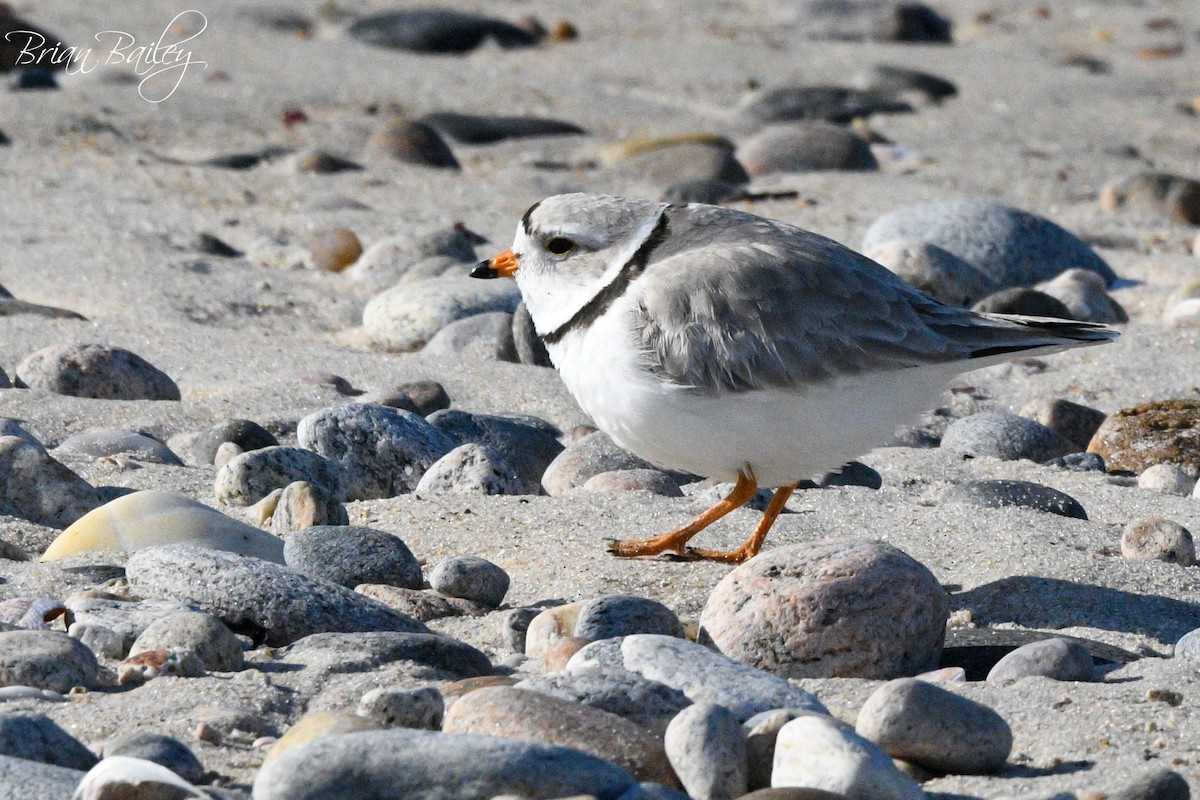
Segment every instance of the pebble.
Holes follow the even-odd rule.
[[[63,531],[43,554],[42,559],[48,561],[83,552],[106,551],[135,551],[160,545],[181,544],[227,551],[283,563],[283,543],[280,539],[188,498],[160,490],[146,490],[121,496],[85,514]]]
[[[407,383],[366,395],[362,398],[362,402],[373,402],[411,412],[423,417],[427,417],[450,406],[451,401],[444,387],[439,382],[426,380]],[[373,395],[376,399],[371,401],[367,398]]]
[[[1192,795],[1186,778],[1176,772],[1162,767],[1146,770],[1129,782],[1115,789],[1106,789],[1103,795],[1105,800],[1188,800]]]
[[[834,86],[785,86],[764,91],[751,97],[741,105],[738,111],[740,117],[750,124],[764,124],[805,120],[820,120],[840,124],[849,124],[853,119],[879,113],[900,113],[913,111],[909,104],[895,98],[891,93]]]
[[[54,598],[44,597],[37,598],[29,597],[19,597],[0,601],[0,623],[10,625],[28,630],[49,630],[49,623],[63,615],[68,610],[62,602]]]
[[[870,69],[861,82],[865,88],[901,95],[917,94],[926,103],[938,103],[958,94],[957,87],[952,81],[930,73],[893,65],[877,64]]]
[[[208,800],[212,797],[182,778],[166,767],[145,759],[123,756],[111,756],[102,760],[83,777],[72,796],[72,800],[113,800],[117,798],[136,798],[140,800],[183,800],[188,797]]]
[[[194,784],[204,780],[205,771],[203,766],[192,751],[176,738],[145,730],[140,730],[118,735],[102,743],[100,753],[103,758],[118,757],[127,757],[140,759],[152,762],[170,770],[184,780]]]
[[[361,584],[355,587],[355,591],[376,600],[401,613],[423,622],[450,617],[483,615],[491,609],[480,604],[456,598],[448,598],[434,592],[380,584]]]
[[[954,503],[991,508],[1000,508],[1012,506],[1024,507],[1072,518],[1084,520],[1088,519],[1086,511],[1075,499],[1066,494],[1046,486],[1032,482],[1000,479],[996,480],[969,481],[949,487],[941,496],[941,503]]]
[[[895,678],[938,667],[949,610],[946,594],[929,570],[898,549],[878,541],[839,539],[773,549],[734,569],[713,588],[700,618],[701,641],[711,641],[722,653],[741,662],[789,678],[814,677]]]
[[[363,246],[357,235],[351,230],[343,227],[339,227],[317,233],[309,239],[307,246],[314,267],[320,271],[337,273],[343,271],[356,261],[363,253]]]
[[[468,693],[457,700],[446,713],[443,728],[446,733],[475,733],[573,748],[605,760],[627,770],[640,780],[652,781],[673,786],[678,784],[659,737],[618,716],[583,705],[536,692],[510,687],[490,687]]]
[[[1172,657],[1200,662],[1200,629],[1195,629],[1182,636],[1173,646]]]
[[[451,597],[472,601],[491,608],[498,607],[509,590],[510,576],[499,566],[483,558],[468,555],[446,558],[438,562],[429,573],[430,586],[435,590]]]
[[[70,796],[85,774],[83,771],[50,765],[21,758],[16,758],[0,755],[0,797],[4,800],[61,800]]]
[[[1000,412],[984,412],[954,420],[942,435],[941,448],[970,457],[989,457],[1004,460],[1027,459],[1039,463],[1080,450],[1077,444],[1038,422],[1022,416]]]
[[[667,727],[664,737],[664,748],[671,765],[688,795],[696,800],[734,800],[747,792],[748,764],[745,734],[739,721],[724,707],[708,703],[697,703],[680,712]]]
[[[271,646],[286,644],[311,634],[329,631],[391,631],[424,632],[424,625],[333,582],[302,575],[275,563],[224,552],[183,546],[149,548],[135,553],[125,565],[131,591],[146,598],[173,599],[194,604],[221,620],[235,632],[247,632]]]
[[[1033,289],[1021,287],[1014,287],[993,292],[971,306],[971,310],[979,313],[994,314],[1005,314],[1048,317],[1063,319],[1071,319],[1070,310],[1060,301],[1043,292]]]
[[[65,528],[102,503],[99,492],[82,478],[48,454],[41,445],[18,436],[0,436],[0,513],[24,519],[37,524],[60,529]]]
[[[1200,225],[1200,181],[1174,174],[1157,172],[1147,172],[1108,182],[1101,190],[1099,198],[1100,205],[1105,211],[1112,212],[1124,209],[1137,213],[1154,215],[1189,225]]]
[[[460,143],[473,144],[486,144],[513,139],[530,137],[587,134],[584,129],[572,123],[550,119],[514,116],[489,116],[465,114],[452,112],[433,112],[423,116],[420,120]]]
[[[283,552],[286,565],[299,573],[327,580],[352,589],[361,584],[381,584],[416,589],[423,588],[423,579],[420,563],[399,536],[368,527],[343,525],[329,526],[322,525],[308,528],[290,535],[285,542]]]
[[[490,447],[515,470],[522,483],[524,493],[539,494],[542,477],[547,468],[564,449],[558,438],[560,433],[556,427],[539,418],[526,415],[498,415],[474,414],[458,410],[447,409],[428,416],[429,422],[460,444],[474,443]]]
[[[988,674],[986,680],[990,682],[1009,681],[1031,676],[1040,676],[1060,681],[1092,681],[1094,677],[1093,659],[1084,646],[1076,641],[1059,638],[1051,638],[1024,645],[1013,650],[998,661]]]
[[[607,595],[584,602],[579,609],[573,632],[573,636],[593,640],[598,640],[635,634],[654,634],[682,638],[685,631],[676,614],[663,604],[649,598],[627,595]]]
[[[97,758],[91,751],[52,720],[41,714],[0,713],[0,755],[21,758],[71,769],[88,770],[97,763]]]
[[[644,491],[654,495],[666,497],[682,497],[683,493],[678,484],[669,474],[656,469],[624,469],[599,473],[588,479],[580,488],[584,491],[606,493],[618,493],[632,491]]]
[[[123,429],[97,430],[70,436],[60,442],[55,449],[55,454],[76,455],[96,459],[108,456],[121,455],[144,462],[178,466],[182,466],[183,462],[169,447],[160,441],[139,431]]]
[[[512,466],[491,446],[469,443],[456,447],[438,460],[425,472],[415,489],[415,495],[425,498],[456,494],[469,495],[517,495],[529,493],[525,484]]]
[[[843,126],[819,121],[775,124],[766,127],[741,143],[735,154],[751,176],[760,176],[777,173],[821,171],[825,170],[866,171],[878,170],[879,166],[868,143]]]
[[[1197,477],[1175,464],[1156,464],[1145,469],[1138,478],[1138,487],[1144,489],[1172,495],[1185,497],[1190,495],[1197,484]]]
[[[190,611],[178,611],[163,616],[150,623],[135,640],[129,650],[129,656],[135,656],[148,651],[180,649],[195,656],[206,670],[218,672],[237,672],[244,667],[242,644],[221,621],[206,613]]]
[[[898,238],[913,238],[933,243],[958,256],[986,275],[999,287],[1029,286],[1055,277],[1068,269],[1081,268],[1096,272],[1110,285],[1118,278],[1106,262],[1082,241],[1046,218],[1012,207],[984,201],[950,200],[903,207],[876,220],[866,232],[861,246],[865,253],[881,243]]]
[[[320,673],[346,673],[367,672],[402,661],[419,664],[445,674],[438,680],[491,675],[492,666],[486,655],[468,644],[446,636],[424,632],[374,631],[370,632],[327,632],[305,636],[280,653],[283,664],[300,665]]]
[[[994,292],[997,288],[991,277],[938,245],[915,238],[896,238],[877,242],[864,254],[886,267],[907,283],[950,305],[967,307]]]
[[[298,174],[316,174],[320,175],[335,174],[351,171],[360,171],[364,168],[359,164],[353,161],[332,153],[317,149],[307,149],[296,152],[285,161],[288,169]]]
[[[1087,449],[1102,456],[1111,471],[1127,471],[1139,474],[1152,465],[1162,463],[1173,463],[1193,472],[1200,471],[1200,399],[1178,399],[1151,402],[1120,410],[1109,415],[1094,435]]]
[[[1094,453],[1082,452],[1077,452],[1059,458],[1046,461],[1044,465],[1063,469],[1074,472],[1096,472],[1105,473],[1107,469],[1103,458]]]
[[[349,517],[346,508],[336,498],[320,488],[306,481],[295,481],[280,490],[269,518],[271,528],[279,536],[317,526],[329,526],[348,525]],[[259,503],[266,502],[269,497]]]
[[[439,269],[446,270],[459,265],[464,275],[478,259],[474,246],[477,237],[463,226],[458,225],[421,232],[417,234],[400,234],[381,239],[372,244],[345,273],[353,280],[378,289],[389,287],[409,278],[409,274],[418,272],[418,265],[440,265]]]
[[[413,690],[404,690],[384,687],[370,690],[360,700],[356,713],[383,726],[429,730],[441,730],[445,709],[444,701],[441,693],[431,686]]]
[[[925,794],[913,779],[899,770],[884,751],[846,725],[832,718],[818,715],[805,715],[784,724],[777,737],[771,783],[772,787],[796,786],[826,790],[849,798],[877,800],[924,800]]]
[[[460,170],[461,166],[450,147],[436,130],[425,123],[402,118],[395,118],[384,121],[368,140],[364,154],[367,159],[388,160],[433,168]]]
[[[0,686],[20,685],[52,690],[66,695],[75,686],[95,687],[98,681],[99,667],[95,656],[87,646],[61,632],[42,630],[0,631]]]
[[[476,314],[493,311],[513,312],[520,301],[520,291],[512,281],[483,281],[471,279],[465,275],[418,281],[398,285],[375,296],[367,304],[363,313],[363,324],[370,339],[375,346],[391,352],[401,352],[417,350],[429,341],[437,332],[450,323]]]
[[[80,641],[95,653],[114,659],[121,659],[127,656],[136,639],[152,624],[162,618],[178,612],[192,612],[197,610],[193,605],[172,601],[141,600],[136,602],[90,596],[85,593],[78,593],[67,598],[66,603],[75,618],[68,628],[68,635]]]
[[[342,497],[341,472],[338,466],[319,454],[303,447],[271,446],[242,453],[218,469],[214,486],[214,493],[218,501],[226,505],[249,506],[260,501],[276,489],[282,489],[295,481],[305,481],[315,486],[322,492],[334,497]]]
[[[288,751],[300,746],[319,739],[363,731],[378,730],[380,726],[376,721],[363,716],[334,711],[316,711],[305,714],[280,737],[266,754],[263,761],[264,767]]]
[[[605,433],[597,431],[571,443],[547,466],[541,478],[542,485],[549,496],[562,496],[582,486],[591,478],[602,473],[620,470],[643,469],[656,469],[652,464],[620,448]]]
[[[601,640],[586,646],[572,657],[565,671],[573,675],[624,670],[664,684],[681,692],[694,702],[709,702],[727,707],[741,721],[759,712],[779,708],[795,708],[825,713],[825,708],[812,694],[782,678],[735,660],[702,645],[679,638],[649,634],[636,634],[618,639]]]
[[[1195,545],[1191,533],[1181,525],[1173,521],[1160,517],[1151,516],[1134,521],[1125,527],[1121,539],[1121,555],[1126,558],[1137,560],[1155,560],[1178,564],[1185,567],[1193,566],[1196,562]]]
[[[985,705],[925,681],[905,678],[887,682],[873,693],[859,711],[855,728],[858,734],[880,746],[890,757],[913,763],[937,773],[968,774],[990,774],[1003,767],[1012,749],[1013,735],[1009,725],[997,712]]]
[[[350,36],[370,45],[419,53],[466,53],[481,45],[486,40],[495,40],[499,46],[506,49],[532,46],[538,43],[538,37],[528,30],[500,20],[479,15],[438,8],[423,8],[384,12],[365,16],[351,24],[347,31]]]
[[[1107,293],[1105,280],[1094,272],[1078,269],[1069,269],[1051,280],[1037,285],[1037,289],[1062,302],[1070,312],[1070,317],[1077,320],[1108,324],[1128,322],[1128,315],[1124,308]]]
[[[519,363],[532,366],[552,368],[553,364],[544,343],[537,334],[532,318],[522,300],[513,312],[512,325],[512,338]]]
[[[263,768],[254,778],[254,800],[319,800],[345,796],[347,774],[353,774],[357,798],[382,797],[404,800],[441,796],[488,798],[507,793],[523,797],[567,797],[586,793],[600,800],[615,800],[638,784],[627,771],[596,757],[570,749],[489,736],[445,734],[401,729],[391,729],[328,737],[296,747]]]
[[[517,688],[541,693],[578,703],[622,717],[648,730],[661,734],[676,715],[693,703],[682,692],[664,684],[624,670],[601,671],[573,674],[560,671],[528,678],[516,684]],[[571,641],[561,638],[560,642]]]
[[[1077,445],[1077,450],[1083,450],[1106,417],[1102,411],[1061,398],[1043,398],[1030,402],[1021,409],[1020,416],[1033,420],[1049,428]]]
[[[602,149],[599,156],[602,163],[634,179],[662,186],[685,180],[716,180],[736,184],[746,183],[749,179],[748,173],[734,155],[735,147],[727,138],[708,134],[685,134],[669,136],[628,139]]]
[[[505,311],[494,311],[475,315],[449,323],[430,338],[420,351],[425,355],[440,358],[458,358],[474,360],[506,360],[499,357],[512,348],[512,314]]]
[[[215,463],[216,454],[221,445],[227,443],[234,443],[244,452],[280,445],[275,436],[255,421],[243,419],[231,419],[213,426],[200,434],[191,446],[191,452],[195,463],[205,465]]]
[[[16,372],[18,386],[44,390],[58,394],[87,398],[119,400],[158,400],[177,401],[181,399],[179,388],[170,377],[138,355],[128,350],[96,344],[70,344],[43,348],[25,358],[18,366]]]
[[[869,38],[876,41],[918,43],[952,44],[952,21],[924,3],[916,2],[901,2],[871,9],[873,22],[869,29]]]

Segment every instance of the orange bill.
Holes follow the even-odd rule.
[[[472,269],[470,277],[490,279],[501,277],[514,277],[520,267],[515,254],[511,249],[505,251],[489,260],[481,262]]]

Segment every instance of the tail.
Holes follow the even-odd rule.
[[[1105,324],[1053,318],[1006,314],[979,314],[976,316],[995,324],[977,326],[978,343],[969,350],[967,357],[971,359],[981,359],[1032,351],[1048,354],[1076,347],[1101,344],[1117,339],[1121,333]]]

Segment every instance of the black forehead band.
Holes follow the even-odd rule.
[[[530,222],[531,216],[534,212],[541,204],[542,201],[538,201],[531,206],[529,208],[522,217],[521,222],[523,230],[526,235],[530,235]]]

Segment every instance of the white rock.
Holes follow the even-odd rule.
[[[776,743],[771,783],[772,787],[797,787],[814,788],[844,795],[849,800],[923,800],[925,794],[913,779],[899,770],[884,751],[835,719],[818,715],[799,717],[788,723],[780,730]]]
[[[122,756],[112,756],[103,759],[83,777],[72,796],[72,800],[104,800],[108,798],[136,797],[140,800],[180,800],[187,797],[208,798],[206,794],[165,767],[147,760]]]
[[[1192,493],[1197,484],[1197,479],[1189,474],[1182,468],[1175,464],[1161,463],[1150,466],[1138,476],[1138,487],[1144,489],[1161,493],[1185,497]]]

